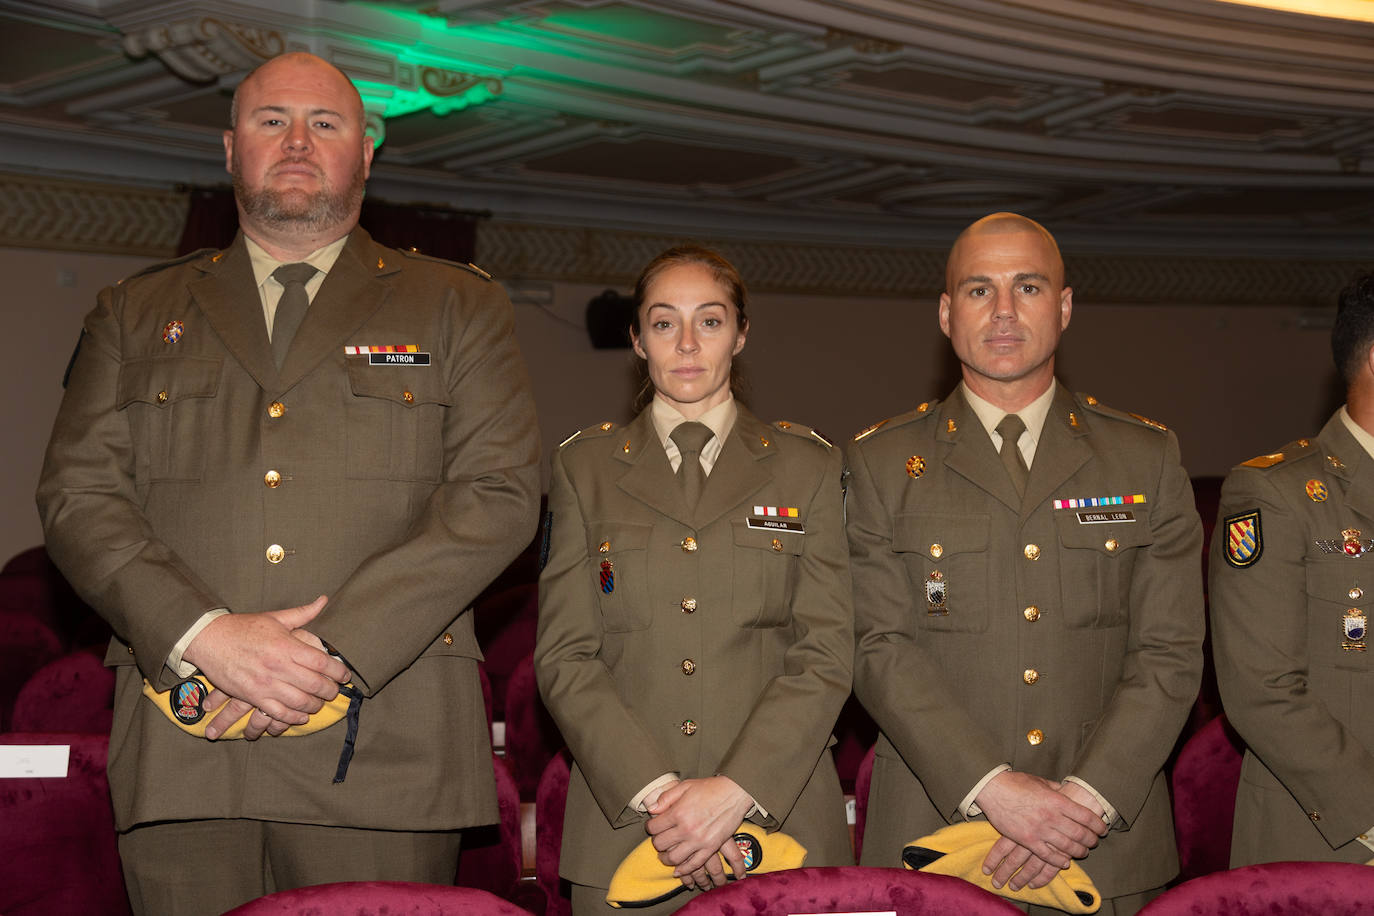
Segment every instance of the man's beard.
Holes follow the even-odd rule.
[[[317,191],[308,193],[297,190],[280,190],[264,188],[250,188],[244,180],[239,162],[235,155],[232,162],[232,180],[235,196],[245,215],[259,222],[281,226],[293,224],[303,229],[316,230],[355,220],[363,197],[365,179],[361,162],[345,188],[340,190],[326,184]]]

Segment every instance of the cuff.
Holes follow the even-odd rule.
[[[995,767],[979,780],[972,789],[961,801],[957,810],[967,821],[982,814],[980,807],[976,804],[975,800],[982,790],[994,777],[1012,768],[1009,764],[1004,763]]]
[[[655,779],[643,787],[631,800],[629,804],[630,810],[642,813],[647,813],[647,808],[644,800],[654,791],[680,779],[679,774],[672,772],[668,772]]]
[[[1114,827],[1120,820],[1118,811],[1092,786],[1082,779],[1073,775],[1068,775],[1064,781],[1075,783],[1090,793],[1104,810],[1102,817],[1105,823]]]
[[[1356,839],[1372,851],[1374,851],[1374,825],[1364,833],[1358,835]]]
[[[229,612],[228,608],[219,608],[207,611],[194,623],[185,632],[172,648],[169,653],[165,662],[167,668],[181,678],[188,678],[197,671],[195,666],[183,661],[183,654],[192,642],[212,621]]]

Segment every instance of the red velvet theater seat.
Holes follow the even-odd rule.
[[[517,665],[509,677],[505,705],[506,760],[510,765],[522,801],[535,801],[541,775],[548,763],[564,745],[561,734],[551,716],[543,704],[536,685],[532,656],[527,654]]]
[[[1223,715],[1211,721],[1190,738],[1181,751],[1169,775],[1181,881],[1228,869],[1236,794],[1245,745],[1229,726]]]
[[[48,916],[52,914],[97,914],[113,916],[130,912],[120,866],[106,771],[108,740],[106,735],[7,733],[0,736],[0,745],[69,744],[68,775],[64,778],[0,778],[0,885],[0,912],[10,916]]]
[[[71,732],[108,735],[113,715],[115,672],[103,664],[104,650],[89,647],[70,653],[50,662],[32,675],[20,690],[13,707],[12,730],[22,732]]]
[[[894,911],[899,916],[1011,916],[1022,912],[1006,901],[961,879],[893,868],[846,867],[804,868],[751,876],[710,891],[697,894],[678,912],[679,916],[774,916],[778,914],[871,911]]]
[[[1374,869],[1364,864],[1309,862],[1282,862],[1239,868],[1204,876],[1184,883],[1164,893],[1141,910],[1139,916],[1350,916],[1374,912]]]
[[[229,911],[225,916],[315,916],[382,916],[523,916],[530,916],[529,912],[486,891],[470,888],[400,882],[344,882],[283,891],[265,896]]]
[[[571,916],[571,901],[558,874],[566,799],[570,777],[570,756],[565,748],[553,757],[546,766],[539,782],[536,799],[536,879],[545,892],[547,899],[546,916]]]

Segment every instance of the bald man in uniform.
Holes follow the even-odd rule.
[[[1374,578],[1368,570],[1374,545],[1374,274],[1365,274],[1342,292],[1332,333],[1333,358],[1347,388],[1346,401],[1314,438],[1304,438],[1233,468],[1223,487],[1210,565],[1213,648],[1219,686],[1227,717],[1247,744],[1236,801],[1231,852],[1232,866],[1295,860],[1363,863],[1374,859],[1374,717],[1369,686],[1374,667],[1366,625],[1374,603]]]
[[[105,661],[119,671],[108,768],[127,886],[137,913],[215,914],[274,890],[345,880],[453,881],[461,827],[495,821],[497,811],[469,603],[529,540],[538,506],[537,435],[531,398],[506,295],[481,271],[379,246],[356,224],[373,151],[359,94],[340,70],[309,54],[287,54],[263,64],[239,85],[224,145],[242,230],[229,247],[154,266],[103,292],[85,324],[37,493],[50,553],[81,595],[108,620],[116,634]],[[282,734],[306,722],[349,683],[346,719],[309,734]],[[143,690],[170,692],[177,721],[205,727],[205,738],[185,733]],[[240,718],[244,741],[221,738]]]
[[[1041,887],[1076,858],[1104,896],[1103,914],[1132,914],[1178,872],[1163,764],[1197,694],[1202,663],[1201,529],[1174,435],[1155,422],[1106,407],[1092,396],[1071,394],[1054,377],[1055,351],[1072,315],[1072,297],[1056,242],[1042,226],[1017,214],[997,213],[975,222],[960,235],[950,253],[938,321],[961,363],[962,381],[945,402],[932,401],[861,432],[851,448],[848,522],[857,616],[855,691],[881,728],[869,800],[862,864],[896,866],[905,844],[954,822],[984,817],[1001,835],[982,867],[997,887]]]

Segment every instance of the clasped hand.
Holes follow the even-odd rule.
[[[994,828],[1001,834],[984,861],[982,869],[997,888],[1009,884],[1014,891],[1025,887],[1038,888],[1047,885],[1061,869],[1067,868],[1072,859],[1086,856],[1108,829],[1101,815],[1100,806],[1089,792],[1074,782],[1061,783],[1009,769],[993,778],[978,795],[976,802]]]
[[[320,639],[304,628],[324,609],[328,598],[322,595],[308,605],[257,613],[230,613],[216,618],[195,637],[183,653],[183,659],[199,668],[215,687],[206,700],[206,710],[218,710],[206,728],[206,738],[215,739],[251,710],[244,738],[253,741],[263,734],[279,735],[292,725],[301,725],[338,695],[339,687],[353,677],[347,666],[327,653]]]
[[[745,877],[746,868],[743,856],[732,838],[746,814],[754,805],[752,797],[728,776],[715,776],[682,780],[667,786],[655,798],[651,796],[646,805],[651,816],[645,825],[662,863],[673,867],[674,873],[686,887],[705,890],[724,885],[728,879],[720,858],[723,854],[736,878]]]

